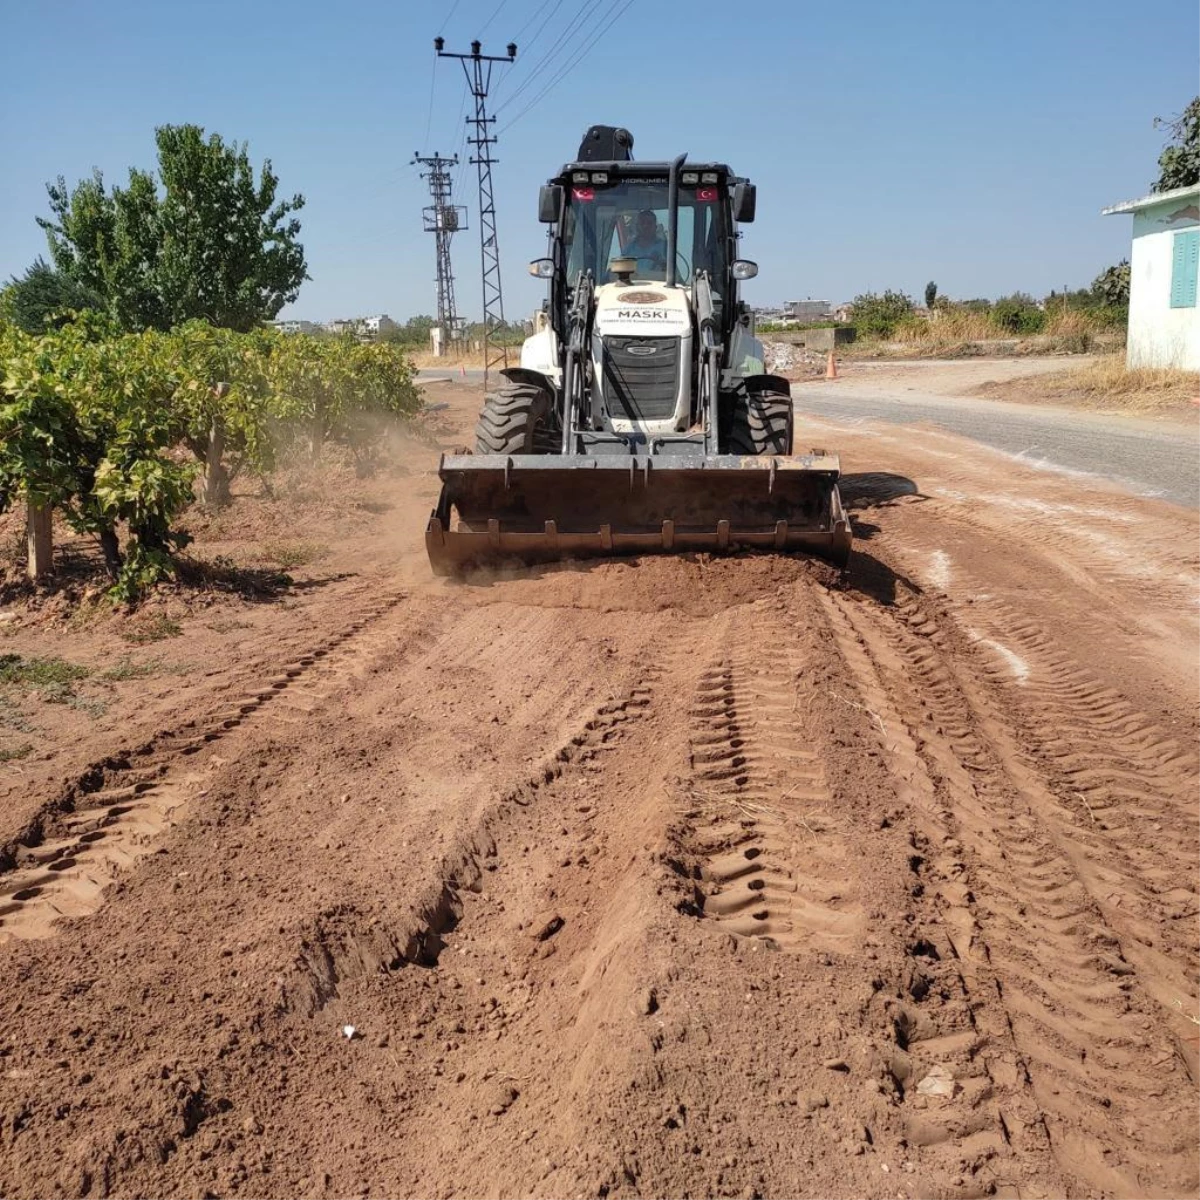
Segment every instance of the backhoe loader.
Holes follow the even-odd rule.
[[[739,297],[739,285],[757,274],[757,264],[737,257],[738,225],[755,219],[756,188],[721,163],[690,163],[684,154],[669,162],[634,162],[629,131],[596,125],[586,135],[577,158],[539,190],[539,218],[549,229],[548,255],[530,264],[531,273],[549,283],[542,327],[523,343],[519,366],[502,371],[503,384],[486,396],[477,427],[475,453],[444,455],[438,468],[443,490],[426,528],[426,545],[434,573],[451,574],[478,563],[533,562],[623,553],[724,551],[750,547],[808,551],[844,567],[852,537],[838,491],[839,459],[821,449],[793,456],[793,411],[788,380],[765,372],[763,345],[754,337],[752,314]]]

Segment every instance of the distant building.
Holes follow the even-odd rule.
[[[385,313],[379,313],[378,317],[342,317],[312,327],[333,335],[352,334],[367,342],[371,342],[382,334],[390,334],[391,330],[400,329],[400,325]]]
[[[800,323],[806,323],[830,319],[832,315],[829,301],[807,299],[803,301],[790,301],[784,303],[784,311],[786,316]]]
[[[1197,319],[1197,281],[1200,262],[1200,183],[1110,206],[1102,215],[1133,214],[1130,262],[1130,296],[1126,362],[1129,367],[1173,367],[1200,371],[1200,323]]]
[[[354,322],[356,333],[360,336],[372,339],[400,328],[399,324],[385,314],[360,318]]]
[[[781,308],[775,307],[753,308],[753,313],[757,327],[770,326],[776,329],[790,328],[797,323]]]
[[[301,333],[310,334],[316,331],[319,327],[316,323],[304,320],[287,319],[270,322],[271,327],[282,333],[291,334]]]
[[[853,305],[850,303],[843,303],[835,308],[832,313],[833,319],[840,323],[849,323],[853,318]]]

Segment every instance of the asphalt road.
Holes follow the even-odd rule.
[[[1078,472],[1109,480],[1141,495],[1165,499],[1192,508],[1200,508],[1200,432],[1195,425],[1043,406],[1024,405],[977,398],[894,391],[878,384],[865,386],[846,380],[835,382],[794,385],[798,418],[808,413],[840,423],[881,422],[900,425],[923,424],[969,438],[1031,464],[1067,473]]]
[[[483,381],[484,373],[482,369],[474,368],[449,368],[445,370],[433,369],[424,369],[417,372],[417,383],[422,384],[430,384],[454,381],[473,383],[479,383]]]

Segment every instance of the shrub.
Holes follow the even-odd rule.
[[[21,500],[59,510],[74,530],[98,537],[113,581],[112,597],[130,602],[174,570],[174,553],[190,540],[174,524],[194,498],[193,480],[203,464],[207,484],[224,484],[242,462],[263,470],[271,462],[272,434],[286,442],[302,431],[314,452],[330,437],[346,443],[361,461],[372,454],[389,419],[414,415],[422,405],[410,361],[399,346],[256,332],[242,335],[193,321],[171,333],[120,333],[104,317],[88,313],[60,329],[32,336],[0,320],[0,514]],[[193,462],[180,452],[188,446]]]
[[[1011,334],[1026,335],[1036,334],[1043,329],[1045,322],[1045,313],[1030,296],[1024,293],[1016,293],[999,299],[991,307],[991,319],[997,330]]]
[[[909,296],[899,291],[888,290],[881,294],[868,293],[857,296],[852,305],[852,321],[858,337],[888,338],[892,336],[898,324],[913,313],[913,301]]]

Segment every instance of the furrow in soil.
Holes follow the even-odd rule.
[[[1057,1165],[1076,1188],[1126,1194],[1195,1187],[1195,1169],[1189,1147],[1193,1094],[1187,1075],[1136,966],[1123,955],[1121,940],[1088,890],[1069,852],[1030,789],[1031,772],[998,714],[987,712],[958,663],[943,654],[946,636],[932,617],[902,600],[897,614],[845,598],[836,603],[873,665],[907,738],[911,740],[935,786],[941,821],[949,834],[950,872],[961,875],[960,898],[973,898],[971,916],[951,940],[960,961],[985,960],[996,973],[996,989],[1046,1127]]]

